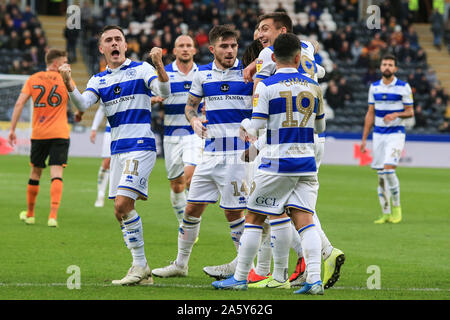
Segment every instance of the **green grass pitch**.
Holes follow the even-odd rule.
[[[414,300],[449,299],[450,295],[450,200],[450,169],[401,168],[397,170],[401,186],[401,197],[404,220],[399,224],[374,225],[373,221],[380,213],[376,190],[377,176],[369,167],[322,165],[319,176],[320,186],[317,209],[323,228],[333,245],[345,252],[346,258],[340,280],[322,296],[306,297],[292,294],[293,290],[251,289],[245,292],[215,290],[211,285],[212,280],[202,272],[203,266],[226,263],[234,258],[235,250],[230,239],[228,223],[218,205],[210,205],[203,216],[199,242],[195,245],[190,261],[189,276],[185,278],[163,279],[155,278],[155,285],[150,287],[113,287],[110,280],[123,277],[131,263],[131,255],[124,245],[120,228],[114,217],[112,201],[106,201],[105,208],[94,208],[97,173],[101,160],[90,158],[71,158],[64,174],[64,191],[59,213],[59,227],[55,229],[46,226],[50,203],[48,168],[42,176],[36,208],[36,224],[30,227],[19,220],[19,212],[26,208],[26,187],[29,173],[28,156],[0,156],[0,232],[1,236],[0,255],[0,299],[38,299],[87,300],[91,299],[206,300],[298,300],[311,299],[382,300],[409,299]],[[176,258],[177,244],[177,223],[169,201],[169,187],[162,158],[158,160],[149,180],[149,201],[139,201],[136,207],[143,220],[146,254],[151,268],[164,266]],[[77,265],[80,271],[81,289],[67,288],[68,266]],[[380,272],[381,288],[369,290],[367,286],[371,266],[377,266]],[[295,254],[291,250],[290,271],[295,267]]]

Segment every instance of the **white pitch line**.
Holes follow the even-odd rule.
[[[0,287],[66,287],[68,283],[0,283]],[[450,288],[381,288],[379,291],[409,291],[430,292],[450,292]],[[155,283],[157,284],[149,285],[149,287],[176,288],[211,288],[211,285],[202,285],[180,284],[172,283],[174,284]],[[379,290],[374,289],[369,289],[366,287],[343,287],[340,286],[331,288],[331,290],[339,290],[372,291],[378,291]],[[80,283],[81,287],[118,287],[117,285],[113,285],[109,283]]]

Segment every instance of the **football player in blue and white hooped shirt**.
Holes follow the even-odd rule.
[[[187,205],[178,238],[178,254],[176,260],[171,264],[165,267],[153,270],[153,275],[163,277],[187,276],[188,264],[193,245],[199,233],[201,217],[207,205],[211,203],[216,203],[220,199],[220,207],[225,210],[225,215],[230,224],[232,239],[237,248],[244,224],[243,213],[246,207],[246,199],[249,191],[246,180],[246,165],[239,158],[242,151],[248,148],[248,144],[240,140],[238,136],[238,129],[242,120],[251,116],[251,99],[253,84],[244,82],[242,64],[237,58],[238,42],[237,32],[227,26],[214,26],[209,33],[210,50],[214,57],[214,61],[209,64],[199,67],[194,77],[185,110],[186,116],[196,134],[205,139],[205,146],[201,163],[196,167],[190,186]],[[198,107],[203,98],[207,120],[202,120],[198,114]]]
[[[255,88],[258,82],[274,74],[276,70],[276,65],[272,58],[273,54],[273,44],[275,40],[279,35],[292,32],[292,21],[288,15],[284,13],[269,13],[259,17],[258,38],[265,48],[260,53],[256,61]],[[324,285],[325,289],[332,287],[339,278],[340,268],[345,260],[343,252],[333,246],[322,229],[317,213],[313,217],[317,226],[322,242],[322,257],[324,261]],[[301,40],[302,47],[298,72],[316,81],[325,75],[325,69],[315,62],[314,54],[319,50],[317,41],[309,41]],[[320,167],[321,162],[324,151],[325,137],[325,132],[319,133],[315,132],[314,137],[315,141],[314,146],[317,167]],[[292,248],[296,251],[299,256],[296,269],[300,270],[302,263],[302,251],[299,237],[296,236],[296,230],[292,229],[294,236],[292,243]],[[303,281],[301,272],[294,272],[291,277],[292,285],[296,286]],[[269,271],[267,268],[260,268],[260,265],[270,265],[270,263],[262,264],[258,262],[256,270],[260,276],[266,276]],[[256,149],[261,149],[265,144],[260,142],[266,139],[262,136],[253,145]],[[261,252],[270,249],[262,248]],[[263,270],[267,274],[260,274]]]
[[[105,57],[107,64],[107,69],[103,72],[93,76],[88,82],[86,90],[81,94],[71,83],[71,72],[69,64],[62,66],[60,70],[74,105],[82,112],[99,100],[104,104],[106,116],[111,127],[111,167],[109,197],[114,200],[115,215],[121,226],[125,242],[132,254],[133,260],[132,266],[125,277],[120,280],[112,280],[115,285],[146,284],[153,283],[153,278],[145,256],[142,223],[141,219],[135,209],[135,200],[140,199],[147,199],[148,179],[156,159],[156,147],[154,135],[151,129],[151,101],[152,91],[162,97],[167,97],[170,93],[168,78],[163,65],[161,48],[154,47],[150,52],[150,56],[156,68],[145,62],[133,62],[126,58],[127,45],[124,34],[121,28],[117,26],[106,26],[102,31],[99,40],[99,50]]]
[[[396,223],[400,222],[402,218],[402,214],[400,204],[400,192],[399,181],[395,171],[400,159],[405,143],[405,128],[403,120],[414,116],[412,91],[409,84],[396,78],[395,73],[398,69],[396,63],[396,58],[390,54],[382,58],[380,68],[382,75],[381,79],[371,84],[368,97],[368,110],[365,119],[361,145],[361,152],[366,152],[366,147],[367,139],[373,126],[373,157],[372,168],[378,171],[378,192],[380,204],[382,208],[382,214],[380,218],[374,221],[377,224],[389,222]],[[392,211],[390,203],[392,199]]]
[[[164,146],[165,164],[171,189],[170,196],[171,203],[179,224],[181,224],[187,201],[185,189],[189,189],[192,176],[195,168],[201,158],[202,149],[203,143],[202,139],[195,134],[190,124],[186,119],[184,111],[188,96],[192,83],[193,77],[198,68],[193,59],[196,52],[194,41],[189,35],[181,35],[175,40],[173,52],[176,58],[174,62],[166,66],[165,69],[168,75],[171,88],[171,94],[164,102]]]
[[[226,280],[214,282],[213,286],[220,289],[233,288],[239,289],[247,287],[247,278],[258,249],[262,234],[262,225],[268,215],[271,219],[271,237],[273,241],[273,256],[274,260],[273,279],[266,284],[269,288],[290,288],[287,270],[292,234],[290,228],[290,220],[285,211],[288,207],[295,226],[301,238],[305,258],[307,278],[305,285],[296,293],[324,294],[320,275],[321,263],[321,241],[312,217],[314,213],[318,190],[316,161],[314,151],[314,129],[321,133],[325,128],[322,93],[318,83],[302,74],[297,69],[300,63],[301,49],[301,42],[292,32],[278,36],[274,43],[274,52],[277,70],[274,75],[258,83],[254,96],[252,120],[246,119],[241,122],[241,138],[255,140],[257,131],[265,127],[267,131],[267,142],[258,172],[253,180],[255,187],[248,200],[245,228],[238,254],[238,262],[234,276]]]

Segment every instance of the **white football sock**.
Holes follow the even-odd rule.
[[[390,194],[385,176],[385,172],[383,170],[379,170],[377,171],[378,175],[378,185],[377,189],[380,205],[382,209],[383,214],[390,214],[391,212],[390,198]]]
[[[192,248],[198,235],[199,235],[201,218],[194,217],[184,214],[184,219],[183,217],[182,223],[179,229],[178,242],[178,252],[176,261],[176,265],[180,267],[184,267],[188,265],[189,258],[192,251]]]
[[[313,223],[315,224],[316,228],[321,240],[321,251],[323,260],[326,260],[330,255],[333,249],[333,247],[321,227],[321,223],[316,212],[313,216]]]
[[[292,234],[291,231],[291,222],[290,218],[279,218],[281,219],[272,220],[270,221],[271,229],[271,241],[273,256],[274,264],[273,273],[273,277],[276,281],[281,282],[285,282],[288,278],[288,272],[289,252],[291,245]]]
[[[136,210],[132,210],[123,221],[123,224],[126,230],[127,234],[127,240],[133,259],[133,265],[144,267],[147,263],[144,250],[144,245],[143,232],[142,221]]]
[[[245,217],[240,218],[233,221],[229,222],[231,238],[237,250],[239,249],[239,244],[245,225]]]
[[[291,223],[290,231],[292,235],[291,238],[291,247],[297,254],[298,258],[302,257],[303,255],[302,247],[301,244],[301,240],[299,235],[294,225]]]
[[[131,249],[128,242],[128,237],[127,232],[123,224],[123,221],[120,226],[123,235],[123,239],[125,244],[127,248],[131,250]]]
[[[179,225],[181,225],[184,213],[187,203],[186,193],[187,192],[183,191],[179,193],[175,193],[172,189],[170,192],[170,200],[176,217],[179,223]]]
[[[392,205],[396,207],[400,206],[400,189],[399,180],[394,169],[391,170],[385,170],[385,178],[387,182],[387,185],[389,189],[391,196],[392,201]]]
[[[298,230],[298,232],[301,238],[302,245],[304,256],[306,268],[307,276],[306,282],[311,284],[321,280],[321,242],[320,237],[318,233],[314,224],[310,224]]]
[[[108,169],[104,169],[101,165],[98,172],[97,192],[97,197],[98,199],[102,199],[105,197],[107,185],[108,185],[109,179],[110,170]]]
[[[239,281],[246,280],[251,269],[259,247],[261,241],[262,231],[262,226],[254,225],[246,223],[244,231],[241,238],[241,242],[238,253],[238,262],[234,276],[235,279]]]
[[[271,262],[272,256],[271,237],[270,224],[264,221],[262,235],[260,247],[257,254],[257,264],[255,270],[256,274],[263,276],[267,276],[270,272]]]

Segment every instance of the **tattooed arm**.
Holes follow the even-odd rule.
[[[201,120],[198,116],[198,108],[202,98],[189,94],[187,102],[185,108],[185,114],[186,118],[190,124],[194,131],[199,137],[203,138],[207,137],[207,131],[206,126],[203,125],[207,123],[207,120]]]

